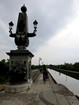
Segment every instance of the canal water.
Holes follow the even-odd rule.
[[[79,80],[73,78],[58,72],[51,69],[48,69],[48,70],[53,77],[56,81],[57,83],[65,85],[66,87],[76,95],[79,96]]]

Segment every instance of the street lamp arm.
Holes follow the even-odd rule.
[[[27,33],[27,37],[35,37],[37,35],[34,33]]]
[[[14,34],[12,33],[8,36],[13,37],[17,36],[16,35],[14,32]]]

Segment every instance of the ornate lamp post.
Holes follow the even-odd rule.
[[[27,22],[28,24],[27,19],[27,15],[26,11],[27,13],[27,8],[25,6],[25,5],[21,7],[21,11],[23,11],[19,13],[18,21],[17,24],[16,33],[12,33],[12,29],[13,25],[14,25],[12,21],[9,23],[9,27],[10,37],[13,37],[15,39],[15,43],[18,47],[18,49],[22,48],[23,49],[24,47],[24,50],[27,46],[28,48],[29,42],[29,37],[33,37],[36,36],[37,26],[38,23],[35,19],[34,23],[33,21],[34,29],[33,33],[29,33],[28,30],[28,26]]]
[[[39,23],[35,20],[33,23],[34,27],[34,29],[33,33],[36,33],[37,29],[37,24]]]
[[[10,34],[12,34],[12,29],[13,25],[14,25],[12,21],[9,23],[9,27],[10,31],[9,29]]]
[[[31,33],[28,32],[28,26],[27,22],[28,23],[27,15],[26,11],[27,13],[27,9],[24,4],[21,8],[21,12],[19,14],[17,23],[16,32],[14,33],[12,32],[12,28],[14,24],[13,24],[12,20],[9,24],[9,31],[10,35],[9,36],[15,39],[14,40],[14,41],[17,46],[17,50],[11,50],[11,51],[6,54],[8,54],[10,58],[9,73],[9,79],[8,84],[13,86],[12,87],[14,87],[14,85],[18,84],[20,85],[24,83],[28,82],[29,79],[31,79],[31,68],[30,70],[31,66],[30,68],[31,64],[31,60],[34,55],[28,50],[25,48],[29,46],[29,37],[33,37],[36,36],[37,26],[38,22],[35,20],[33,23],[34,27],[34,31]],[[24,91],[23,88],[23,87],[19,89],[21,90],[17,89],[15,90],[19,90],[20,92],[23,91]],[[9,91],[6,87],[6,91],[8,92],[11,90],[9,89]],[[13,88],[11,89],[13,92]],[[11,86],[9,87],[10,88]]]

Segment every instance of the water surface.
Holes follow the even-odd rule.
[[[56,81],[58,83],[65,85],[68,89],[74,93],[74,94],[79,96],[79,80],[73,78],[65,75],[56,71],[52,70],[53,69],[48,69],[48,70]]]

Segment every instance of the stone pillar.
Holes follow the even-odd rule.
[[[11,52],[10,53],[6,53],[10,56],[10,64],[9,68],[10,66],[9,71],[10,69],[9,82],[10,84],[14,84],[23,83],[29,81],[27,80],[32,78],[30,77],[31,75],[31,69],[30,71],[31,67],[31,60],[33,56],[33,54],[28,50],[21,50],[23,51],[15,50],[11,50]],[[16,77],[13,76],[16,74]]]

